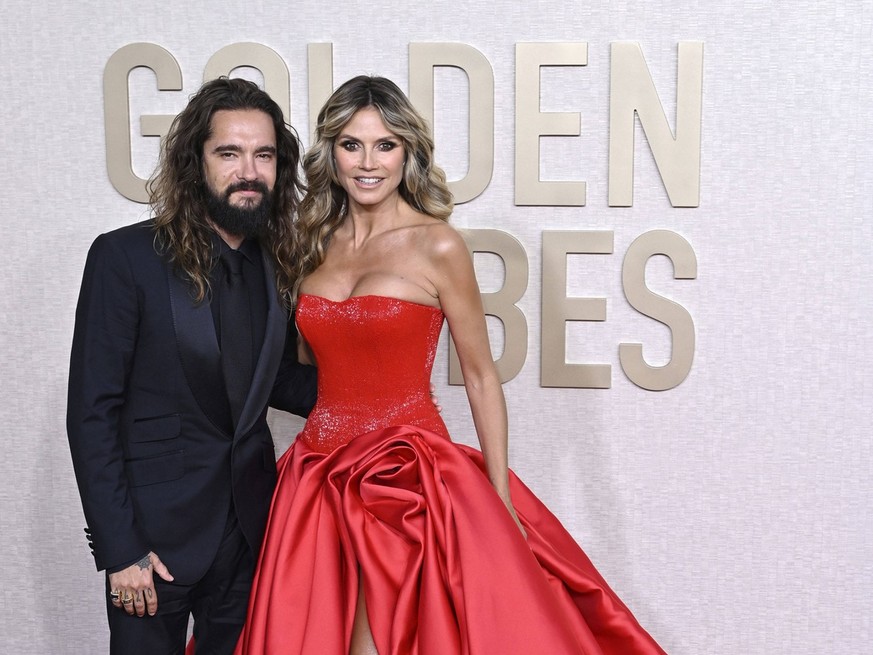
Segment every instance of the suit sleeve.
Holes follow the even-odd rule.
[[[121,436],[121,421],[128,379],[135,351],[139,321],[139,301],[131,265],[123,250],[105,234],[93,243],[87,259],[76,314],[70,368],[67,413],[67,429],[73,464],[96,563],[98,569],[113,569],[137,559],[149,551],[149,545],[137,522],[124,468],[124,454]]]
[[[270,399],[271,406],[303,417],[307,417],[315,403],[317,390],[317,370],[314,366],[310,366],[299,363],[297,356],[297,331],[292,317],[288,323],[284,351]]]

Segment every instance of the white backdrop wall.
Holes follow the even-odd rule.
[[[873,149],[868,131],[873,119],[873,5],[856,0],[680,2],[467,2],[253,2],[245,4],[148,0],[132,4],[92,0],[75,3],[3,3],[0,49],[1,131],[7,171],[0,189],[0,209],[8,259],[0,299],[0,356],[5,454],[0,460],[0,558],[3,573],[0,650],[5,653],[97,653],[107,651],[102,582],[87,548],[64,429],[66,375],[75,304],[86,251],[96,234],[146,217],[146,207],[123,198],[109,182],[105,153],[102,77],[109,56],[129,42],[156,42],[173,54],[183,71],[183,91],[157,92],[152,73],[140,68],[131,75],[132,115],[174,114],[199,85],[209,56],[227,44],[249,41],[270,46],[291,70],[291,118],[307,142],[307,43],[333,43],[335,83],[359,73],[385,74],[407,90],[409,42],[462,42],[477,48],[490,62],[495,78],[495,170],[486,192],[455,210],[457,227],[505,229],[523,243],[530,265],[529,289],[519,304],[529,325],[527,360],[520,374],[505,385],[512,423],[511,464],[562,520],[647,628],[671,654],[858,654],[870,648],[873,587],[871,365]],[[704,42],[703,126],[700,206],[686,209],[671,208],[643,134],[638,128],[634,207],[610,208],[607,199],[610,42],[639,42],[670,121],[675,115],[677,43]],[[696,341],[694,365],[682,384],[666,392],[644,391],[622,374],[617,344],[640,340],[652,365],[670,358],[669,330],[633,310],[621,291],[621,260],[634,238],[656,227],[677,232],[691,244],[699,263],[696,280],[673,280],[670,263],[659,257],[648,266],[649,287],[681,304],[694,318]],[[526,42],[588,42],[588,66],[543,69],[542,110],[581,113],[581,136],[543,139],[542,179],[586,180],[589,190],[585,207],[515,207],[515,43]],[[614,255],[569,257],[567,295],[607,297],[607,322],[567,324],[567,361],[611,364],[611,389],[561,389],[540,387],[541,246],[543,230],[611,230],[615,238]],[[441,69],[436,76],[435,132],[439,159],[452,179],[466,170],[466,78],[459,70]],[[462,388],[448,386],[445,335],[434,378],[449,426],[460,441],[476,442]],[[134,138],[134,170],[145,178],[156,161],[157,139]],[[492,291],[501,285],[502,269],[489,257],[478,257],[482,287]],[[272,416],[280,453],[301,425],[298,421]],[[499,323],[492,322],[495,352],[501,349]]]

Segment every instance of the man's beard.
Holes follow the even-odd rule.
[[[248,238],[261,236],[267,230],[272,209],[272,194],[263,182],[257,181],[243,181],[231,185],[222,193],[216,192],[208,183],[204,184],[205,194],[204,200],[209,218],[217,227],[231,235]],[[235,206],[229,201],[233,192],[241,190],[253,190],[261,193],[261,200],[256,204],[251,204],[247,206]]]

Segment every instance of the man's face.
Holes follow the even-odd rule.
[[[215,112],[211,120],[211,135],[203,146],[203,174],[206,187],[206,202],[209,219],[220,229],[234,236],[256,236],[266,224],[269,217],[273,192],[277,171],[277,154],[275,129],[271,117],[260,110],[222,110]]]

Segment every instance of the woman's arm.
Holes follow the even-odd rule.
[[[458,355],[474,423],[490,481],[523,532],[511,502],[508,475],[508,423],[506,406],[501,383],[492,357],[484,311],[471,257],[461,235],[447,225],[439,231],[439,238],[432,240],[433,282],[437,290],[442,310],[446,317]]]

